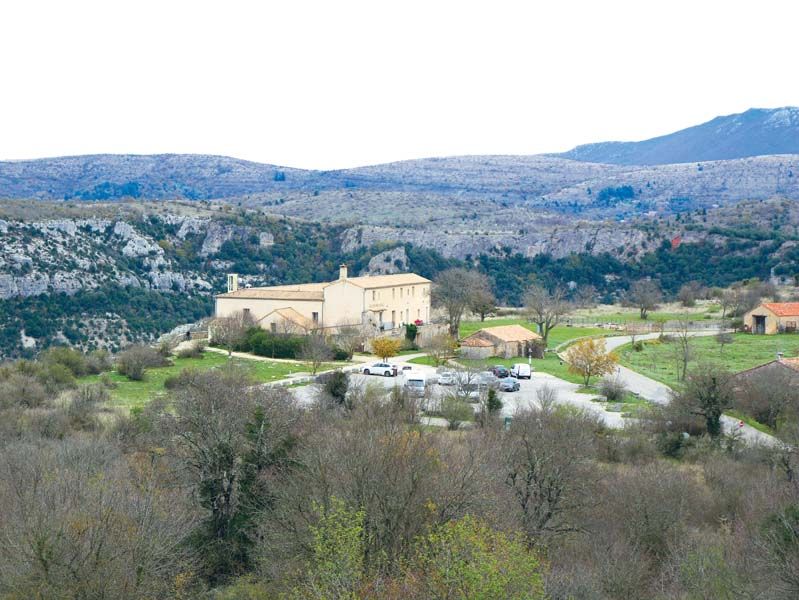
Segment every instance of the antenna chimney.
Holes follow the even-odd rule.
[[[339,280],[346,280],[348,276],[348,268],[346,264],[341,264],[340,267],[339,276]]]
[[[227,274],[227,293],[238,291],[238,274]]]

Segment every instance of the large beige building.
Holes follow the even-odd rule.
[[[216,296],[216,317],[223,317],[242,312],[247,313],[263,328],[278,332],[293,331],[307,331],[323,328],[332,329],[343,326],[370,326],[382,330],[393,329],[419,320],[426,323],[430,318],[430,280],[412,273],[374,276],[349,277],[346,266],[342,264],[338,280],[332,282],[266,287],[238,288],[237,276],[228,276],[228,292]]]
[[[799,303],[790,302],[788,303],[763,303],[745,314],[743,318],[745,328],[752,333],[769,335],[784,332],[796,332],[799,321]]]

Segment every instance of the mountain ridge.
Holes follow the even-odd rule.
[[[667,134],[644,140],[630,142],[610,141],[580,145],[566,152],[550,155],[581,161],[633,166],[638,165],[672,164],[737,159],[757,156],[791,154],[799,153],[799,108],[790,106],[771,109],[753,108],[741,113],[718,116],[704,123]]]

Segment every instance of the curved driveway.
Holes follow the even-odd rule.
[[[664,384],[623,366],[618,366],[619,377],[629,390],[652,402],[660,404],[666,404],[670,401],[672,389]],[[729,416],[722,416],[722,425],[725,432],[739,431],[743,439],[751,443],[767,445],[779,444],[777,439]],[[614,336],[606,338],[606,345],[608,350],[614,350],[633,341],[629,336]],[[698,331],[690,333],[691,337],[715,335],[718,331]],[[636,336],[636,340],[654,339],[659,337],[659,333]]]

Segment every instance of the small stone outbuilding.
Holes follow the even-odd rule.
[[[763,303],[745,314],[743,318],[745,330],[755,334],[768,335],[786,332],[796,332],[799,321],[799,302],[790,302],[788,303]]]
[[[512,358],[517,357],[527,357],[531,352],[534,357],[541,357],[544,348],[541,336],[520,325],[507,325],[505,326],[487,327],[479,330],[461,341],[461,356],[470,359],[484,359],[492,357]]]

